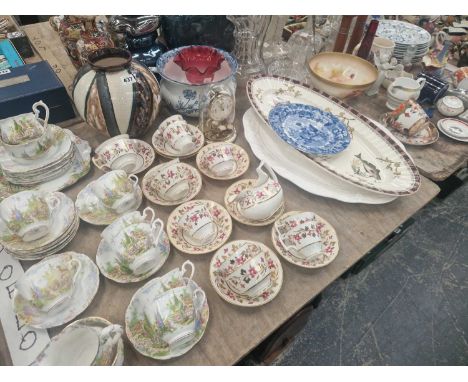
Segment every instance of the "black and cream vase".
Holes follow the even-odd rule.
[[[78,72],[73,83],[72,97],[80,116],[90,125],[101,132],[110,136],[126,134],[133,138],[143,136],[154,122],[158,113],[161,99],[158,82],[150,70],[138,62],[133,60],[130,52],[124,49],[110,48],[104,48],[92,53],[88,58],[89,63],[81,68]]]

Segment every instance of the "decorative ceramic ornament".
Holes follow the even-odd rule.
[[[127,133],[132,138],[143,136],[153,124],[159,111],[160,99],[159,86],[153,74],[147,68],[136,61],[133,61],[129,51],[116,48],[105,48],[92,53],[88,58],[89,64],[81,68],[75,77],[73,84],[72,96],[79,114],[86,122],[99,131],[109,136],[114,136]]]

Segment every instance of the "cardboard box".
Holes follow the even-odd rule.
[[[57,77],[47,61],[42,61],[37,63],[25,65],[19,67],[7,69],[0,72],[0,119],[30,112],[33,104],[38,101],[41,100],[48,105],[50,112],[49,123],[56,123],[75,118],[75,114],[72,103],[64,86]]]

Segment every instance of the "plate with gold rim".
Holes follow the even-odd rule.
[[[218,142],[216,143],[212,143],[205,146],[198,152],[196,159],[198,169],[205,175],[210,178],[217,180],[230,180],[242,176],[247,170],[250,164],[250,160],[248,154],[241,146],[232,143]],[[211,164],[219,149],[227,148],[230,152],[229,153],[235,161],[235,166],[232,172],[223,176],[216,175],[210,168],[210,162]]]
[[[173,159],[178,158],[182,159],[189,158],[197,154],[198,151],[203,147],[205,140],[203,133],[199,128],[190,124],[187,124],[187,127],[191,132],[194,138],[195,148],[191,151],[185,154],[181,154],[174,150],[164,138],[161,130],[159,127],[152,136],[152,144],[156,152],[160,155],[166,158]]]
[[[305,259],[295,256],[291,252],[284,248],[283,244],[278,239],[278,235],[275,228],[280,224],[282,220],[291,216],[301,213],[303,211],[289,211],[281,216],[274,224],[271,230],[271,237],[274,248],[284,259],[293,264],[305,268],[318,268],[323,267],[331,263],[336,257],[339,251],[339,245],[336,232],[329,222],[318,215],[314,213],[316,221],[316,229],[322,241],[323,246],[323,250],[318,254],[309,259]]]
[[[170,215],[167,222],[167,232],[171,243],[174,247],[182,252],[189,254],[205,254],[214,251],[223,245],[229,238],[232,232],[232,220],[230,215],[224,207],[214,201],[208,200],[192,200],[177,207]],[[197,246],[185,240],[182,230],[179,226],[178,222],[185,213],[194,207],[194,206],[203,205],[207,207],[214,219],[217,229],[216,237],[211,242]]]
[[[283,281],[283,270],[279,259],[273,250],[262,243],[254,241],[244,240],[236,240],[226,244],[217,251],[213,256],[209,268],[211,284],[220,297],[229,303],[234,305],[246,307],[257,307],[268,303],[274,299],[280,291]],[[252,244],[258,247],[267,260],[271,278],[271,282],[268,288],[262,292],[259,296],[253,297],[246,295],[241,295],[233,291],[226,282],[220,273],[220,269],[234,252],[246,244]]]
[[[285,205],[284,200],[281,205],[269,218],[262,220],[252,220],[245,217],[239,212],[237,204],[234,199],[236,195],[237,195],[245,189],[254,187],[258,179],[242,179],[229,186],[226,191],[224,198],[224,202],[225,206],[231,217],[240,223],[251,226],[265,226],[273,223],[281,216],[284,211]]]
[[[166,206],[173,206],[181,204],[192,199],[201,191],[202,185],[202,179],[200,174],[196,168],[186,163],[181,162],[176,165],[177,170],[184,174],[184,178],[188,179],[189,183],[189,190],[187,194],[184,198],[177,200],[167,200],[160,196],[157,190],[157,183],[158,181],[156,175],[160,169],[167,164],[163,163],[150,169],[143,178],[142,183],[142,190],[146,198],[150,201],[155,204]]]

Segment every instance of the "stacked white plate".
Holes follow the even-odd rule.
[[[387,38],[395,42],[394,56],[398,61],[402,61],[408,48],[414,45],[415,49],[414,55],[411,62],[415,63],[420,62],[425,54],[426,55],[429,49],[431,41],[431,34],[422,28],[413,24],[406,22],[394,20],[380,20],[376,35],[380,37]]]
[[[76,136],[70,131],[53,125],[49,125],[54,133],[54,144],[40,158],[33,160],[21,159],[13,157],[0,145],[0,201],[9,196],[17,192],[28,189],[32,189],[52,192],[61,190],[73,184],[86,174],[87,174],[90,168],[90,159],[91,149],[88,142],[82,140]]]
[[[1,243],[5,248],[8,253],[20,260],[37,260],[53,254],[57,253],[71,242],[77,233],[79,226],[79,218],[73,200],[61,192],[56,192],[51,194],[59,200],[58,209],[53,212],[49,233],[42,238],[32,241],[26,242],[19,239]]]

